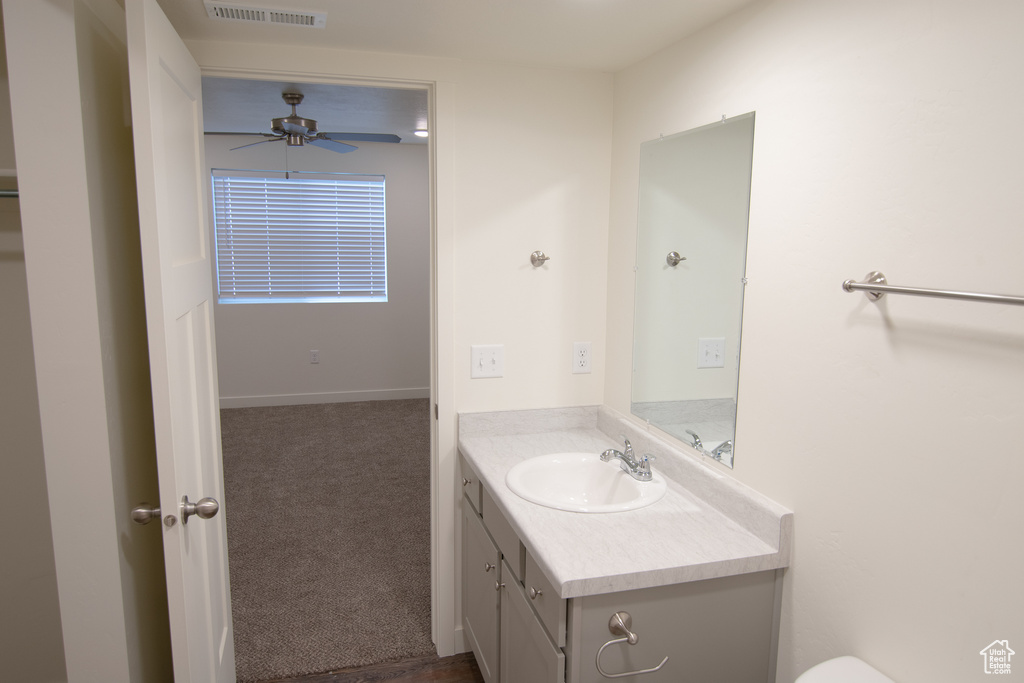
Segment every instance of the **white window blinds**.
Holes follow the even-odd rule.
[[[307,302],[318,301],[387,301],[385,232],[384,177],[328,174],[277,173],[218,170],[213,173],[213,197],[219,301],[225,303]]]

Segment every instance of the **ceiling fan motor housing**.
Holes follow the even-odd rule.
[[[287,92],[282,94],[283,101],[292,106],[292,112],[289,116],[272,119],[272,125],[271,129],[273,133],[287,137],[287,145],[292,146],[303,146],[306,137],[317,136],[317,124],[316,120],[304,118],[296,114],[296,106],[304,100],[304,94]]]

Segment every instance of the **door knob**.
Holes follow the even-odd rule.
[[[132,509],[131,514],[132,521],[141,525],[145,525],[154,519],[159,519],[161,515],[161,510],[157,507],[150,507],[148,503],[143,503]]]
[[[189,517],[195,515],[203,519],[209,519],[215,516],[219,510],[219,503],[213,498],[209,497],[205,497],[194,503],[190,502],[187,495],[182,498],[181,511],[182,523],[187,524]]]

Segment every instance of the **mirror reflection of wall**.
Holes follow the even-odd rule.
[[[734,440],[754,122],[754,112],[641,144],[635,303],[632,399],[633,414],[732,467]]]

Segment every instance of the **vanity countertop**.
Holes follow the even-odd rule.
[[[563,598],[609,593],[788,567],[793,513],[663,440],[605,407],[592,407],[460,414],[458,447],[521,540]],[[622,448],[621,440],[608,434],[623,434],[632,441],[635,452],[655,454],[654,470],[668,479],[668,490],[662,500],[639,510],[598,514],[567,512],[536,505],[517,496],[504,484],[508,469],[526,458],[557,452],[592,452],[596,455],[608,448]]]

